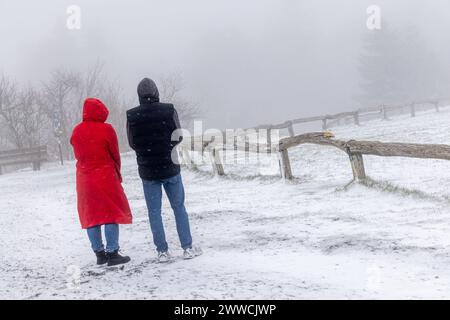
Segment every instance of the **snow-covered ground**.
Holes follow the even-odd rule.
[[[56,164],[48,164],[41,172],[35,173],[29,170],[0,176],[0,257],[0,298],[7,299],[226,299],[423,298],[450,299],[450,161],[395,158],[365,157],[366,170],[371,179],[367,185],[353,184],[344,188],[351,179],[351,169],[346,154],[334,148],[306,145],[291,151],[291,159],[296,182],[284,182],[277,177],[279,171],[276,157],[262,160],[259,166],[225,166],[230,176],[218,178],[205,171],[183,171],[187,200],[195,242],[203,248],[204,255],[190,262],[177,259],[174,263],[162,265],[154,263],[154,252],[142,189],[132,154],[124,155],[124,185],[134,213],[135,224],[121,227],[121,246],[134,260],[123,269],[96,268],[87,237],[79,226],[76,209],[74,162],[59,168]],[[450,109],[445,109],[440,113],[423,113],[414,118],[404,117],[390,120],[365,122],[361,127],[352,126],[333,129],[336,138],[450,144]],[[181,255],[175,230],[173,215],[166,200],[164,206],[167,236],[175,256]]]

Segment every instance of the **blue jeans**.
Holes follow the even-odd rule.
[[[147,181],[149,180],[143,180],[144,193],[147,204],[151,229],[153,236],[154,243],[158,252],[166,252],[168,249],[161,213],[162,199],[162,186],[163,186],[168,197],[175,216],[177,230],[182,249],[192,248],[192,240],[189,222],[189,218],[184,205],[185,195],[182,179],[180,174],[173,177],[166,179]]]
[[[119,249],[119,226],[116,224],[108,224],[104,226],[106,242],[107,241],[106,252],[113,252]],[[87,229],[87,232],[92,248],[95,252],[99,252],[105,250],[103,243],[102,238],[101,226],[97,226]]]

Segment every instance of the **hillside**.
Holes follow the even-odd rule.
[[[425,298],[450,299],[450,261],[450,165],[448,161],[393,158],[365,157],[366,171],[371,178],[367,184],[355,184],[345,187],[352,177],[349,161],[344,153],[332,148],[308,145],[297,148],[291,153],[295,182],[280,181],[277,156],[262,159],[260,165],[224,167],[229,176],[222,178],[211,176],[208,165],[200,167],[201,171],[184,170],[187,204],[193,230],[194,241],[203,248],[204,255],[192,261],[177,260],[171,264],[161,265],[154,263],[154,253],[143,194],[133,154],[125,154],[123,160],[124,186],[134,213],[135,224],[121,228],[121,248],[134,260],[122,270],[108,270],[93,266],[94,258],[84,231],[80,230],[76,209],[74,163],[67,163],[63,168],[51,163],[38,173],[28,170],[0,176],[0,237],[2,262],[0,266],[0,299],[39,299],[85,298],[90,299],[246,299],[405,298]],[[387,121],[377,120],[359,126],[340,127],[333,130],[337,138],[405,142],[450,144],[450,108],[438,113],[422,113],[415,118],[401,117]],[[167,234],[174,255],[181,256],[171,210],[166,200],[163,207]],[[79,268],[81,285],[71,288],[66,285]]]

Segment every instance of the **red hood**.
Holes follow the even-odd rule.
[[[107,108],[100,100],[93,98],[87,98],[84,104],[83,111],[83,121],[105,122],[108,118],[109,112]]]

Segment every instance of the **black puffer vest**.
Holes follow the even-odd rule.
[[[141,106],[132,109],[127,112],[128,126],[128,133],[130,141],[132,141],[134,150],[136,151],[140,177],[145,180],[154,180],[170,178],[180,173],[180,166],[172,161],[172,151],[177,143],[172,140],[172,134],[176,128],[174,117],[175,110],[173,104],[166,104],[155,101],[150,101],[143,103],[141,100]]]

